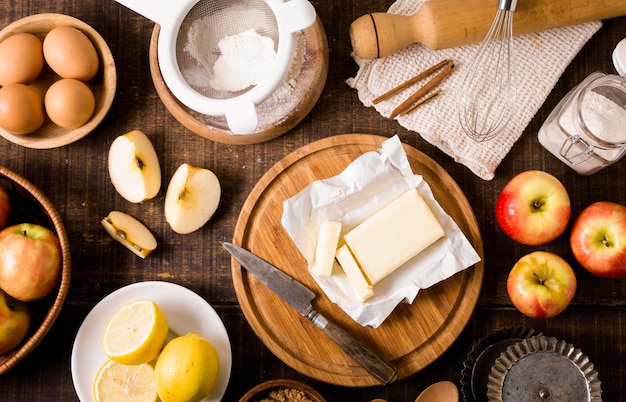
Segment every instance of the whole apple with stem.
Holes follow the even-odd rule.
[[[573,225],[570,237],[570,246],[577,261],[590,272],[598,276],[608,278],[617,278],[626,277],[626,207],[616,203],[604,201],[600,201],[587,206],[578,216]]]
[[[20,344],[26,336],[29,330],[31,318],[29,304],[16,300],[0,289],[0,354],[4,354],[12,350]]]
[[[571,211],[570,200],[566,188],[557,178],[550,174],[539,170],[530,170],[519,173],[507,183],[498,196],[495,207],[495,217],[500,227],[507,236],[522,244],[529,245],[540,245],[552,241],[562,234],[567,226]]]
[[[26,302],[38,300],[49,294],[59,281],[61,262],[61,252],[59,240],[55,233],[43,226],[29,223],[21,223],[6,228],[0,231],[0,288],[15,299]]]
[[[507,281],[507,292],[512,302],[519,311],[527,316],[535,318],[549,318],[560,314],[570,303],[574,296],[577,286],[576,276],[570,265],[563,259],[554,253],[542,251],[536,251],[528,254],[519,259],[510,271]]]
[[[4,187],[0,183],[0,229],[5,228],[8,224],[10,219],[11,213],[11,206],[10,199]]]

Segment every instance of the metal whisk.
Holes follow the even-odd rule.
[[[518,0],[499,0],[497,14],[488,32],[483,40],[475,57],[471,63],[464,78],[462,88],[458,98],[458,115],[461,126],[465,133],[474,140],[478,142],[488,141],[501,133],[511,117],[515,107],[517,89],[513,41],[512,37],[513,21],[513,15]]]

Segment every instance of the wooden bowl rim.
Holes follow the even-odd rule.
[[[59,314],[68,292],[69,288],[71,272],[71,261],[68,237],[64,226],[60,216],[50,200],[36,187],[29,181],[23,177],[5,167],[0,166],[0,176],[13,181],[24,189],[37,200],[41,207],[51,220],[59,240],[61,251],[62,262],[60,284],[59,282],[57,294],[52,305],[49,309],[40,325],[30,338],[29,338],[17,348],[0,356],[4,361],[0,362],[0,375],[6,372],[27,356],[41,341],[49,330]]]
[[[59,26],[71,26],[80,30],[91,40],[99,56],[100,62],[98,74],[101,88],[99,96],[96,96],[96,103],[94,113],[89,121],[82,126],[74,129],[63,129],[53,124],[47,116],[43,126],[33,133],[24,135],[15,135],[0,128],[0,135],[9,141],[25,147],[39,149],[49,149],[66,145],[83,138],[97,127],[107,114],[111,107],[115,96],[117,85],[117,76],[115,62],[111,51],[105,40],[95,29],[85,22],[69,15],[54,13],[41,13],[25,17],[11,23],[0,31],[0,42],[14,34],[22,32],[34,32],[30,30],[35,27],[42,29],[33,33],[49,32],[52,28]],[[42,134],[46,127],[53,127],[58,133],[52,136],[37,137],[37,133]]]
[[[325,398],[316,390],[312,386],[296,380],[288,379],[274,379],[258,384],[243,395],[239,400],[239,402],[251,402],[257,399],[251,399],[258,397],[260,393],[266,392],[275,389],[287,388],[290,389],[297,389],[306,393],[309,398],[316,402],[326,402]]]

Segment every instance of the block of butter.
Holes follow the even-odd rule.
[[[443,229],[425,201],[420,195],[416,189],[411,189],[386,206],[344,235],[344,240],[370,285],[374,285],[436,241],[446,234]]]

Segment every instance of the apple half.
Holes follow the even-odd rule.
[[[117,211],[111,211],[107,216],[101,220],[102,225],[109,235],[141,258],[145,258],[157,247],[157,243],[156,239],[147,227],[137,219],[123,212]]]
[[[215,174],[210,170],[183,163],[175,172],[170,181],[166,192],[164,209],[166,220],[175,232],[181,234],[188,234],[201,228],[213,215],[217,209],[221,195],[221,189],[219,181]]]
[[[108,157],[108,168],[111,181],[118,193],[129,202],[138,203],[155,197],[159,192],[161,185],[161,171],[157,154],[149,138],[141,130],[134,130],[115,138],[110,147]]]

